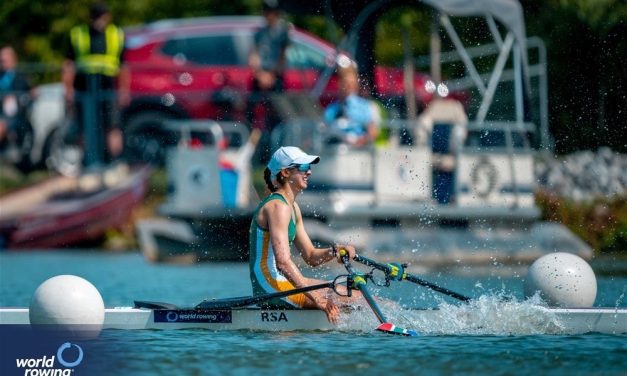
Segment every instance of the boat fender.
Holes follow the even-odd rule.
[[[583,308],[592,307],[596,298],[597,284],[594,272],[588,263],[580,257],[574,254],[563,252],[557,252],[542,256],[529,267],[524,287],[524,293],[527,298],[539,292],[540,296],[551,306],[558,306],[566,308]]]
[[[94,285],[82,278],[74,275],[58,275],[45,281],[37,288],[32,297],[29,309],[29,317],[31,325],[53,325],[60,330],[82,331],[90,337],[98,335],[101,331],[105,316],[104,302],[101,295]]]

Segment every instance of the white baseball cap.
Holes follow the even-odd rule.
[[[280,148],[274,152],[267,166],[269,169],[273,177],[277,175],[281,170],[294,165],[309,164],[317,164],[320,160],[320,156],[310,155],[301,150],[300,148],[292,146],[286,146]]]

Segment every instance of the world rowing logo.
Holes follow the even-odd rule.
[[[65,342],[57,349],[56,356],[44,356],[41,358],[20,358],[16,359],[16,365],[18,369],[24,369],[24,375],[42,376],[47,375],[52,375],[69,376],[75,371],[72,369],[82,363],[83,357],[83,350],[79,345],[68,342]],[[72,349],[73,347],[77,352],[76,359],[72,360],[73,354],[71,351],[66,354],[66,350]],[[55,358],[60,366],[55,367]]]
[[[231,323],[232,319],[231,310],[167,310],[154,310],[154,322],[157,323]]]
[[[168,322],[174,322],[178,321],[178,315],[176,312],[172,311],[171,311],[167,313],[166,318]]]
[[[83,352],[82,348],[78,345],[67,342],[62,344],[57,351],[57,359],[60,364],[66,367],[71,368],[75,367],[81,363],[83,358]],[[78,350],[78,354],[77,359],[72,362],[69,362],[64,359],[63,354],[65,350],[70,348],[73,346]]]

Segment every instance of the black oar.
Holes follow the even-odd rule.
[[[366,279],[360,274],[356,273],[350,262],[348,253],[343,248],[340,252],[341,258],[345,267],[350,274],[347,283],[348,293],[349,297],[352,288],[359,290],[366,301],[381,324],[377,328],[377,330],[388,333],[393,334],[409,336],[415,336],[419,335],[415,331],[401,328],[389,323],[385,316],[376,303],[366,286]]]
[[[462,301],[469,302],[471,298],[455,292],[448,289],[422,279],[416,276],[406,273],[403,265],[397,264],[384,264],[356,254],[354,260],[367,266],[371,266],[384,272],[388,278],[395,280],[406,280],[420,285]]]
[[[211,300],[205,300],[195,306],[194,309],[226,309],[244,307],[268,301],[276,298],[280,298],[316,290],[326,288],[330,288],[335,289],[338,277],[334,281],[279,292],[261,295],[219,299]],[[136,308],[157,309],[168,309],[173,310],[182,308],[175,305],[168,303],[148,301],[134,301]]]
[[[211,300],[204,300],[195,307],[197,309],[219,309],[243,307],[253,305],[274,299],[281,298],[311,291],[327,288],[335,289],[337,277],[335,281],[329,282],[283,291],[261,295],[230,298]]]

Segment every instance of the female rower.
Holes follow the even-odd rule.
[[[344,249],[348,252],[351,260],[355,255],[355,248],[350,245],[336,245],[325,248],[315,248],[304,227],[300,208],[296,202],[296,197],[308,186],[308,179],[311,174],[311,165],[319,162],[320,157],[307,154],[297,147],[289,146],[279,148],[272,156],[264,172],[265,181],[271,193],[261,201],[253,216],[250,229],[250,276],[254,295],[278,292],[323,283],[323,281],[305,277],[293,261],[291,255],[291,244],[295,245],[308,265],[315,266],[328,262],[336,258],[341,263],[338,249]],[[330,322],[337,323],[340,312],[335,300],[348,304],[350,298],[335,296],[329,288],[290,296],[269,302],[272,307],[281,308],[299,307],[304,308],[316,308],[324,310]]]

